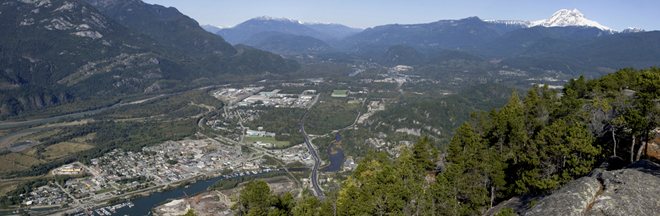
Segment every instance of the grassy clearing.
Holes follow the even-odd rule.
[[[109,188],[108,188],[101,190],[95,192],[95,194],[100,194],[113,191],[115,190],[115,189],[111,187]]]
[[[33,141],[42,139],[43,138],[50,136],[52,136],[60,132],[63,129],[57,128],[55,129],[51,129],[38,132],[37,132],[21,138],[16,141],[15,143],[18,143],[23,142],[29,140]]]
[[[3,196],[8,192],[16,188],[16,186],[20,183],[18,182],[2,182],[4,183],[0,183],[0,196]]]
[[[0,157],[0,173],[23,170],[28,168],[32,165],[38,165],[44,162],[36,158],[18,153],[11,153]]]
[[[357,100],[351,100],[349,101],[348,102],[348,103],[353,104],[360,104],[361,102]]]
[[[94,146],[83,143],[71,142],[62,142],[45,148],[46,152],[42,153],[47,159],[51,160],[63,157],[72,153],[74,153],[84,151],[93,148],[93,147]]]
[[[81,137],[77,137],[73,139],[72,138],[72,142],[83,143],[85,143],[89,141],[89,140],[93,140],[96,136],[97,133],[91,133]]]
[[[347,95],[347,91],[349,90],[334,90],[332,93],[332,95]]]
[[[291,143],[288,141],[278,141],[273,137],[244,137],[244,139],[243,139],[245,143],[254,143],[258,141],[265,143],[270,143],[274,145],[279,148],[288,146]]]

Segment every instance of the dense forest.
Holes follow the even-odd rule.
[[[231,209],[239,210],[239,215],[479,215],[497,203],[515,196],[526,194],[533,195],[547,194],[588,173],[600,162],[609,157],[617,156],[634,162],[645,156],[644,149],[658,123],[659,110],[657,102],[660,97],[660,68],[638,70],[627,68],[594,80],[586,80],[582,77],[570,81],[561,92],[544,87],[535,86],[522,96],[513,91],[508,103],[499,109],[494,109],[489,112],[476,112],[456,130],[448,146],[439,150],[426,138],[419,139],[411,150],[405,149],[398,158],[391,158],[384,152],[370,152],[362,159],[351,177],[342,183],[339,191],[326,191],[326,203],[307,195],[296,201],[288,194],[281,196],[273,195],[265,182],[250,182],[240,194],[238,201]],[[509,208],[500,213],[512,213]]]

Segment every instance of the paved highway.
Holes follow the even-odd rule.
[[[305,140],[305,143],[308,149],[314,160],[314,164],[313,168],[311,172],[310,180],[312,184],[312,187],[317,197],[322,196],[323,196],[323,192],[318,184],[318,171],[321,164],[321,161],[318,155],[318,151],[312,146],[306,133],[305,134],[304,125],[304,119],[311,108],[317,101],[320,95],[317,95],[316,99],[311,103],[306,112],[303,116],[300,121],[300,130]]]

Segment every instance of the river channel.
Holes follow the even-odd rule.
[[[178,92],[176,93],[164,94],[141,100],[128,103],[115,104],[111,106],[88,111],[81,112],[64,115],[41,119],[24,121],[18,122],[10,122],[4,123],[0,122],[0,129],[13,127],[32,124],[36,124],[57,122],[63,119],[69,118],[77,118],[97,113],[111,109],[117,108],[126,105],[137,104],[145,102],[151,100],[172,95],[182,93]],[[39,131],[65,126],[44,126],[46,127],[32,128],[27,129],[19,131],[0,137],[0,145],[4,145],[5,141],[9,139],[13,136],[20,135],[24,135]],[[13,148],[18,146],[12,146]]]
[[[86,115],[93,114],[121,106],[119,105],[113,105],[113,106],[82,112],[69,114],[60,116],[53,117],[42,119],[25,121],[17,122],[4,123],[0,123],[0,129],[4,128],[8,128],[18,126],[30,124],[50,123],[55,122],[56,122],[62,119],[69,118],[67,117],[76,118],[81,117]]]
[[[331,149],[334,144],[332,144],[328,146],[327,151],[329,158],[330,164],[327,166],[321,169],[320,171],[325,172],[336,172],[341,170],[341,164],[343,163],[344,157],[343,150],[340,148],[338,148],[338,152],[334,154],[331,154]],[[340,134],[336,134],[336,142],[340,142],[341,140],[341,136]]]
[[[223,180],[228,180],[221,176],[219,177],[213,178],[205,180],[201,180],[194,183],[190,184],[188,188],[182,187],[167,191],[161,192],[157,192],[147,196],[132,200],[131,201],[135,206],[131,208],[122,208],[117,210],[117,213],[113,213],[112,215],[121,215],[140,216],[149,214],[152,208],[156,207],[159,204],[170,199],[174,199],[185,196],[184,192],[189,195],[191,195],[200,192],[206,191],[208,187],[214,184],[215,182]]]

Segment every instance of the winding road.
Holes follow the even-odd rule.
[[[321,95],[317,95],[315,100],[310,104],[307,110],[303,116],[300,121],[300,130],[302,135],[305,140],[305,143],[314,160],[314,165],[311,171],[310,178],[314,192],[317,197],[324,195],[318,183],[318,171],[321,164],[320,158],[318,155],[318,151],[312,145],[304,129],[304,119],[311,108],[317,101],[320,96]]]

